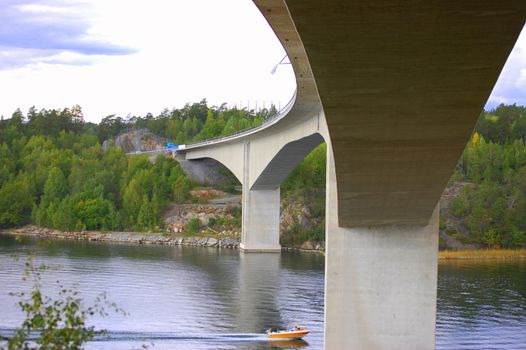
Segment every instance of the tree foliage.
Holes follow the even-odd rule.
[[[0,228],[16,226],[32,222],[41,226],[66,230],[103,230],[126,229],[147,230],[159,228],[162,208],[171,201],[184,199],[189,188],[188,181],[175,159],[160,156],[153,164],[144,156],[127,157],[118,149],[111,147],[104,151],[97,136],[107,132],[108,120],[104,120],[99,126],[83,122],[80,108],[75,107],[71,109],[36,111],[33,107],[26,118],[20,111],[15,112],[12,118],[0,121]]]
[[[494,110],[482,113],[474,133],[463,154],[454,178],[469,182],[473,186],[465,186],[458,197],[452,203],[453,214],[460,218],[464,219],[472,242],[480,243],[490,247],[505,247],[510,248],[523,246],[526,241],[526,152],[524,128],[526,121],[526,107],[501,105]]]
[[[81,108],[76,106],[59,110],[36,110],[33,106],[25,116],[20,110],[15,111],[10,119],[0,120],[0,229],[30,223],[63,230],[108,230],[123,229],[146,230],[158,229],[162,226],[161,213],[169,202],[184,202],[191,185],[177,162],[170,158],[161,156],[153,163],[145,156],[126,157],[120,150],[112,147],[104,149],[101,144],[129,128],[146,128],[158,135],[180,144],[218,137],[258,125],[277,112],[274,107],[256,112],[243,109],[208,106],[205,99],[198,103],[188,104],[180,109],[165,110],[155,118],[151,113],[143,117],[132,116],[125,119],[114,115],[105,117],[98,125],[85,122]]]
[[[284,181],[281,186],[282,191],[287,192],[289,191],[300,190],[307,188],[313,188],[325,187],[326,175],[326,154],[327,150],[325,142],[314,149],[291,173]]]

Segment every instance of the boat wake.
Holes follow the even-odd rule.
[[[107,331],[97,335],[89,343],[102,344],[108,342],[117,344],[121,343],[130,344],[144,343],[159,344],[167,343],[172,344],[185,344],[189,345],[193,344],[244,343],[253,343],[268,342],[269,338],[267,334],[263,333],[190,333],[164,332],[119,331]],[[296,348],[307,346],[309,344],[303,340],[295,340],[293,341],[273,341],[273,345],[277,348],[294,346]],[[1,337],[12,337],[15,333],[15,329],[7,328],[0,328],[0,348],[6,339]],[[38,337],[38,333],[32,333],[28,340],[33,340]]]
[[[202,341],[227,342],[252,342],[267,341],[268,339],[266,334],[256,333],[228,333],[224,334],[210,333],[199,333],[185,334],[173,332],[139,332],[117,331],[109,331],[104,334],[97,335],[93,341],[145,341],[168,340],[193,341],[194,340]]]

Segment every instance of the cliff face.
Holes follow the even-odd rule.
[[[136,130],[130,130],[121,134],[116,137],[115,142],[115,146],[123,150],[123,152],[128,153],[138,151],[142,151],[153,150],[163,148],[166,144],[167,140],[152,133],[146,129],[138,129]]]
[[[280,225],[280,243],[286,247],[292,247],[310,250],[312,249],[323,250],[325,238],[325,188],[311,188],[299,191],[295,191],[284,193],[281,200]]]
[[[190,203],[178,204],[173,204],[166,210],[164,217],[165,231],[173,233],[198,233],[207,235],[220,235],[232,237],[239,237],[241,228],[240,224],[241,206],[241,196],[229,194],[217,189],[205,188],[190,191]]]
[[[172,204],[166,211],[164,215],[164,222],[165,232],[189,234],[191,224],[195,225],[193,233],[204,235],[239,237],[241,230],[241,196],[237,194],[229,194],[217,189],[207,188],[201,188],[190,191],[190,199],[185,204]],[[325,193],[324,189],[316,188],[303,191],[290,192],[283,195],[281,203],[280,224],[280,240],[283,247],[320,250],[324,250],[324,239]]]

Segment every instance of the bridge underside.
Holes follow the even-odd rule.
[[[325,114],[335,159],[339,210],[338,220],[341,227],[376,226],[398,224],[426,225],[471,133],[478,117],[525,22],[526,0],[406,1],[374,0],[370,1],[306,0],[256,1],[287,50],[295,53],[299,51],[289,38],[290,24],[280,18],[288,11],[305,51]]]
[[[526,16],[526,0],[409,1],[373,0],[369,1],[311,0],[254,0],[285,48],[296,73],[299,103],[321,104],[328,131],[324,136],[328,146],[326,233],[325,349],[434,349],[438,226],[438,201],[474,127],[477,119],[525,22]]]

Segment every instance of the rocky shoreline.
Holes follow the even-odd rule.
[[[157,233],[129,232],[122,232],[114,231],[110,232],[92,231],[63,231],[28,225],[21,228],[0,230],[0,234],[15,236],[22,236],[56,239],[64,239],[95,242],[120,243],[129,244],[158,245],[187,246],[235,249],[239,249],[240,240],[239,237],[221,237],[193,236]],[[526,249],[513,250],[493,249],[495,250],[481,249],[476,250],[458,251],[447,250],[438,252],[438,260],[446,260],[469,259],[473,260],[502,259],[526,259]],[[302,245],[293,247],[283,245],[282,250],[289,250],[324,254],[324,242],[304,242]]]
[[[190,236],[179,234],[173,234],[134,232],[128,232],[112,231],[108,232],[94,231],[63,231],[35,226],[33,225],[28,225],[18,228],[0,230],[0,234],[15,236],[21,236],[36,237],[54,239],[63,239],[84,241],[97,242],[118,243],[152,245],[191,246],[234,249],[239,249],[240,237],[222,237],[198,236]],[[317,242],[306,242],[301,245],[295,247],[283,246],[281,250],[290,250],[319,253],[324,253],[324,244]]]
[[[64,239],[79,240],[95,242],[111,242],[116,243],[168,245],[182,245],[208,247],[238,249],[239,247],[239,238],[227,237],[223,237],[217,238],[213,237],[191,236],[176,235],[172,234],[167,235],[160,233],[122,232],[79,231],[81,232],[69,231],[62,231],[34,226],[30,225],[15,229],[4,230],[0,230],[0,234],[6,234],[16,236],[28,236],[41,237],[55,239]]]

